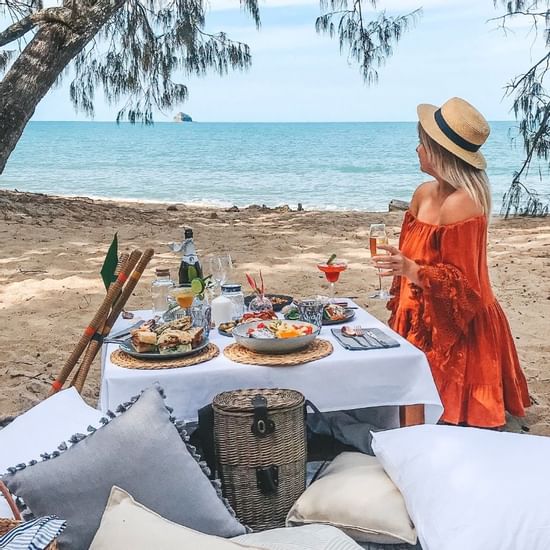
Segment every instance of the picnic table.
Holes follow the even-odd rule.
[[[300,391],[323,412],[349,410],[383,406],[399,406],[401,425],[437,422],[444,411],[426,357],[422,352],[363,309],[359,308],[353,323],[371,328],[378,327],[400,342],[400,347],[362,351],[350,351],[343,348],[333,336],[329,326],[323,327],[319,337],[332,342],[334,350],[331,355],[302,365],[287,367],[249,365],[233,362],[224,356],[223,349],[234,340],[219,334],[217,330],[211,330],[210,341],[220,348],[220,354],[210,361],[188,367],[154,370],[129,369],[115,365],[110,359],[112,353],[118,348],[118,344],[103,345],[101,361],[102,372],[100,406],[103,411],[112,410],[157,381],[167,392],[167,404],[173,408],[176,418],[190,422],[197,421],[197,411],[211,402],[219,392],[243,388],[288,388]],[[152,311],[136,311],[132,320],[117,319],[113,333],[133,324],[140,318],[146,320],[152,317]]]

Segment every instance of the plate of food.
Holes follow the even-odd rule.
[[[265,297],[269,299],[273,306],[273,311],[277,312],[281,311],[285,306],[290,305],[293,301],[293,297],[287,295],[277,294],[271,294],[266,294]],[[245,305],[248,307],[250,303],[255,296],[254,294],[245,297]]]
[[[203,328],[193,327],[191,317],[186,317],[162,324],[149,323],[131,331],[131,337],[119,345],[120,349],[135,358],[158,360],[179,358],[197,353],[208,345],[208,340],[205,336]]]
[[[244,314],[242,318],[225,323],[221,323],[218,327],[218,332],[225,336],[232,337],[234,328],[240,324],[250,322],[261,321],[265,321],[276,320],[277,318],[276,314],[272,311],[264,311],[262,312],[248,312]]]
[[[323,315],[323,325],[334,325],[348,322],[355,317],[355,310],[336,304],[328,304],[324,306]],[[284,318],[288,320],[299,320],[299,312],[297,307],[293,304],[283,309]]]
[[[300,350],[311,344],[316,339],[321,329],[310,323],[298,321],[271,320],[273,321],[259,321],[243,323],[236,326],[232,332],[236,342],[250,350],[258,353],[277,354],[285,354]]]

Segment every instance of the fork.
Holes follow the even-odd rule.
[[[389,346],[384,342],[383,342],[374,335],[372,331],[368,329],[364,329],[360,326],[356,326],[354,327],[355,333],[359,336],[361,336],[367,341],[365,334],[368,336],[377,343],[384,348],[386,348]]]
[[[354,327],[354,331],[355,335],[359,338],[363,338],[363,339],[368,347],[371,347],[371,344],[367,339],[365,335],[365,330],[359,325],[355,325]]]

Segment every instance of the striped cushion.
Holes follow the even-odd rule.
[[[58,519],[56,516],[45,516],[21,524],[16,528],[11,530],[0,538],[0,550],[44,550],[64,529],[66,525],[66,521]]]

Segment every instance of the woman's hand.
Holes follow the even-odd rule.
[[[403,255],[400,250],[395,247],[387,245],[379,245],[378,248],[388,251],[390,255],[378,255],[373,257],[372,260],[376,268],[381,269],[381,276],[403,276],[405,277],[415,284],[419,285],[420,281],[418,276],[419,266],[417,263]]]

